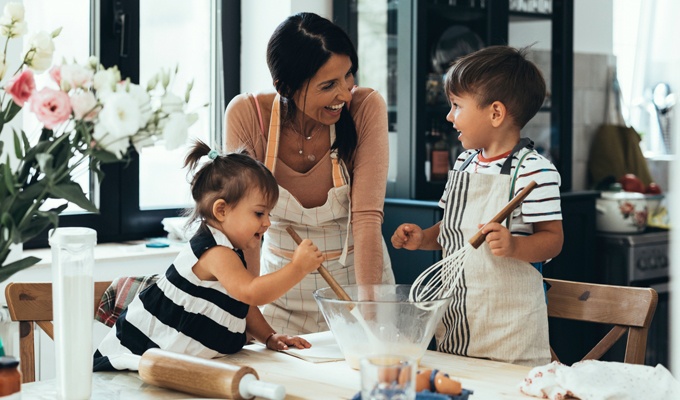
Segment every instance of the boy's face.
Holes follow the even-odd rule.
[[[468,94],[451,95],[449,97],[451,108],[445,119],[452,123],[454,128],[458,133],[458,139],[465,149],[480,149],[487,148],[491,142],[492,138],[491,119],[493,114],[490,106],[480,108],[478,103],[474,96]]]

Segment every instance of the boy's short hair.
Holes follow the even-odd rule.
[[[506,107],[508,113],[520,129],[537,113],[544,101],[546,94],[546,86],[545,81],[540,71],[535,64],[526,59],[527,48],[517,49],[507,46],[490,46],[458,58],[447,71],[445,79],[445,89],[448,95],[471,95],[475,97],[481,107],[486,107],[496,101],[502,102]]]

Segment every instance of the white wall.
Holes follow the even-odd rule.
[[[290,15],[299,12],[313,12],[327,18],[332,19],[332,0],[255,0],[255,1],[242,1],[242,37],[241,60],[241,92],[270,92],[274,90],[271,78],[266,62],[266,49],[268,41],[275,28],[286,18]]]

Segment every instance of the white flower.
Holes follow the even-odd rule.
[[[121,158],[126,152],[129,146],[129,137],[138,132],[141,114],[138,106],[134,98],[129,94],[125,92],[116,92],[106,96],[102,109],[99,114],[99,119],[95,126],[93,137],[97,141],[99,146]]]
[[[123,83],[118,84],[118,91],[124,90],[132,96],[135,100],[139,108],[141,116],[139,128],[145,127],[153,114],[153,111],[151,107],[151,99],[149,95],[146,90],[142,89],[139,85],[133,84]]]
[[[176,112],[169,115],[166,123],[163,129],[163,137],[166,149],[171,150],[177,149],[182,145],[186,143],[188,132],[189,122],[186,115],[181,112]]]
[[[93,85],[94,89],[103,93],[114,90],[117,83],[120,79],[120,73],[118,69],[114,67],[103,70],[101,70],[95,73],[93,79]]]
[[[54,49],[54,45],[51,34],[42,31],[31,36],[27,43],[24,54],[24,59],[27,65],[35,71],[40,72],[47,70],[51,66]]]
[[[9,17],[12,21],[17,22],[24,22],[25,9],[22,3],[18,2],[10,2],[5,5],[3,12],[3,16]]]
[[[132,143],[138,153],[141,153],[143,147],[154,146],[156,141],[154,136],[149,134],[145,131],[143,135],[142,132],[138,132],[138,134],[132,137]]]
[[[12,22],[10,18],[4,15],[0,17],[0,35],[10,38],[14,38],[22,36],[27,33],[27,22]]]
[[[69,85],[68,89],[75,88],[88,88],[92,81],[94,73],[89,69],[78,64],[66,64],[61,66],[60,73],[61,71],[61,81],[62,89],[66,89],[65,84]]]
[[[89,91],[77,91],[70,96],[71,105],[73,110],[74,116],[76,120],[83,120],[90,121],[94,120],[100,110],[97,106],[97,101],[93,93]]]
[[[170,114],[182,111],[184,104],[183,100],[175,94],[167,92],[162,98],[161,101],[161,108],[166,114]]]

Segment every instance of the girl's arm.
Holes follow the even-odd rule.
[[[305,239],[295,250],[291,262],[279,270],[263,276],[255,276],[243,267],[242,261],[233,250],[222,246],[216,246],[206,251],[193,268],[194,273],[200,280],[218,280],[231,296],[240,301],[250,305],[261,305],[269,303],[280,297],[302,279],[307,274],[317,269],[323,261],[323,257],[320,251],[309,239]]]
[[[305,339],[298,337],[293,337],[288,335],[276,333],[266,321],[257,306],[250,306],[246,319],[246,329],[248,334],[257,340],[266,345],[267,348],[274,350],[287,350],[289,345],[301,349],[311,347],[311,344]]]

